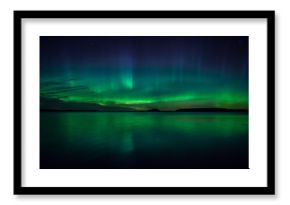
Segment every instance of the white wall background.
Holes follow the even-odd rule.
[[[290,113],[290,92],[288,91],[290,87],[290,54],[289,50],[290,46],[290,15],[288,1],[284,0],[265,0],[261,1],[257,0],[242,0],[238,1],[226,0],[202,0],[198,1],[188,0],[180,0],[176,1],[168,0],[148,0],[144,1],[124,0],[108,0],[104,1],[88,0],[77,1],[73,0],[48,0],[44,1],[30,0],[1,0],[0,5],[0,91],[1,96],[0,103],[1,112],[0,117],[0,128],[1,132],[0,145],[0,203],[5,205],[18,204],[40,205],[49,204],[60,205],[89,204],[116,204],[120,205],[155,204],[164,204],[169,205],[174,204],[197,204],[232,205],[245,204],[249,205],[253,204],[257,205],[290,204],[290,133],[289,131],[290,123],[287,118]],[[276,10],[276,123],[276,172],[276,196],[14,196],[13,193],[13,10]]]

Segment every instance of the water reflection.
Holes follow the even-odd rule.
[[[248,115],[244,114],[224,113],[133,113],[85,112],[59,113],[41,113],[41,168],[146,168],[168,168],[172,169],[189,168],[248,168]]]

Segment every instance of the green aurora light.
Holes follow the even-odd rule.
[[[178,37],[170,36],[152,37],[148,36],[132,37],[40,37],[41,64],[40,87],[41,109],[91,109],[101,110],[115,108],[142,110],[158,109],[165,111],[172,111],[185,108],[215,108],[248,109],[248,37]]]

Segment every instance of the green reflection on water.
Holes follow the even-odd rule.
[[[164,112],[160,113],[116,112],[68,112],[66,113],[41,113],[41,168],[248,168],[248,115],[244,114],[230,113],[178,113]]]

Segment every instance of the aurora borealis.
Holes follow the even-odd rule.
[[[62,110],[68,109],[113,110],[144,110],[157,109],[163,111],[172,111],[187,108],[215,108],[248,109],[248,36],[242,36],[83,36],[79,37],[67,36],[40,36],[40,95],[41,109]]]

